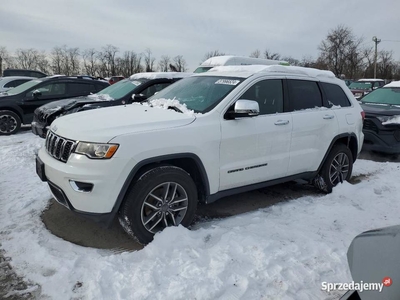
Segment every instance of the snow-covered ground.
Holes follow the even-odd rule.
[[[153,242],[140,251],[115,254],[111,252],[78,246],[54,236],[43,225],[40,216],[51,197],[46,185],[35,174],[35,153],[44,141],[28,132],[23,132],[13,136],[0,138],[0,240],[6,255],[12,258],[11,264],[18,275],[42,286],[43,299],[299,299],[337,299],[343,292],[329,294],[321,290],[321,282],[351,282],[346,256],[347,249],[354,236],[366,230],[400,223],[399,179],[400,163],[380,163],[359,159],[354,166],[354,175],[367,174],[358,185],[345,183],[334,189],[332,194],[320,197],[308,196],[275,205],[271,207],[221,220],[199,223],[191,230],[181,227],[169,228],[156,236]]]

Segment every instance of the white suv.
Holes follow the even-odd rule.
[[[63,116],[54,121],[48,134],[45,146],[39,152],[37,160],[37,172],[43,181],[47,181],[56,200],[71,210],[103,223],[110,224],[117,214],[124,229],[142,243],[151,241],[154,234],[167,226],[182,225],[187,226],[193,221],[198,201],[209,203],[222,197],[296,179],[308,179],[324,192],[330,192],[333,186],[350,178],[353,163],[361,149],[363,141],[362,127],[363,111],[343,81],[338,79],[329,71],[287,66],[238,66],[234,67],[217,67],[208,72],[182,79],[149,99],[147,104],[127,105]]]

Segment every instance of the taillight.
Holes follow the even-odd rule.
[[[364,121],[365,117],[365,111],[361,111],[362,120]]]

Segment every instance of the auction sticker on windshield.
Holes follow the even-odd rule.
[[[236,80],[224,79],[220,79],[216,81],[215,84],[220,84],[231,85],[235,86],[236,85],[240,82],[240,80]]]

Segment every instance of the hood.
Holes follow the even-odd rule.
[[[109,101],[111,101],[110,100],[97,97],[83,96],[79,97],[61,100],[51,102],[40,107],[38,110],[39,111],[46,114],[51,114],[58,111],[63,111],[80,106],[87,104],[91,104],[100,102]]]
[[[399,115],[400,115],[400,106],[396,106],[385,104],[379,104],[365,103],[361,103],[361,108],[365,111],[366,115],[390,116]]]
[[[146,106],[135,104],[130,104],[125,106],[118,106],[95,110],[86,111],[75,114],[66,115],[56,119],[51,126],[51,130],[57,134],[68,139],[92,142],[98,142],[105,143],[117,136],[125,134],[166,129],[188,125],[196,119],[195,114],[191,115],[177,112],[173,110]]]

